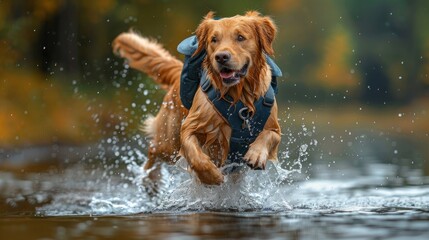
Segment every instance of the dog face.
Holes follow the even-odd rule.
[[[243,16],[238,15],[233,17],[216,20],[213,19],[213,12],[209,12],[197,29],[196,32],[199,44],[196,54],[205,48],[207,52],[206,67],[218,87],[222,86],[228,88],[241,83],[244,81],[249,80],[248,75],[259,76],[257,69],[261,67],[261,64],[265,64],[265,58],[262,53],[273,55],[272,43],[275,37],[276,32],[276,28],[272,20],[268,17],[263,17],[257,12],[248,12]]]

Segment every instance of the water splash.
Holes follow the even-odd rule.
[[[127,180],[126,185],[117,183],[117,179],[109,178],[109,187],[103,192],[98,192],[88,199],[88,211],[93,215],[118,214],[125,214],[145,212],[180,211],[283,211],[291,208],[287,200],[289,193],[282,188],[291,171],[282,168],[278,162],[268,162],[266,171],[256,171],[245,168],[241,172],[225,176],[225,182],[220,186],[207,186],[200,183],[194,175],[186,170],[186,164],[183,158],[174,166],[162,165],[161,172],[163,177],[160,186],[160,192],[154,197],[150,196],[143,186],[142,179],[146,177],[147,173],[143,171],[141,166],[128,158],[123,156],[124,161],[128,163],[127,168],[129,174],[120,175],[122,180]],[[44,214],[51,215],[46,210]]]
[[[307,159],[310,144],[301,144],[298,148],[298,162],[288,166],[282,166],[282,162],[290,159],[282,159],[278,162],[268,161],[266,171],[256,171],[244,166],[240,172],[225,176],[225,182],[220,186],[208,186],[201,184],[193,174],[187,170],[186,160],[182,158],[174,166],[163,164],[161,168],[162,179],[158,195],[152,196],[144,189],[143,180],[148,174],[141,168],[147,158],[138,145],[145,146],[143,138],[139,135],[129,139],[124,146],[119,146],[120,140],[113,136],[104,141],[97,147],[102,164],[101,168],[92,169],[89,175],[85,174],[86,170],[80,169],[70,169],[58,188],[66,191],[53,194],[51,203],[37,209],[38,214],[45,215],[112,215],[134,214],[144,212],[183,211],[283,211],[291,209],[288,199],[290,192],[285,186],[291,185],[291,174],[300,172],[302,167],[301,162]],[[83,163],[96,162],[96,159],[82,159]],[[108,155],[116,156],[116,160],[108,160]],[[75,181],[80,178],[83,182]],[[280,156],[289,156],[284,153]]]
[[[159,211],[208,211],[265,211],[286,210],[291,208],[287,202],[287,193],[282,191],[280,187],[289,174],[289,171],[282,169],[278,163],[268,162],[266,171],[255,171],[247,168],[238,173],[226,175],[224,184],[217,186],[208,186],[200,184],[194,175],[182,175],[181,179],[177,182],[178,184],[167,190],[163,199],[155,209]],[[169,175],[170,179],[173,176]]]

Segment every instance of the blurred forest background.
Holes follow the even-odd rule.
[[[279,0],[253,1],[203,0],[199,1],[187,0],[178,1],[170,0],[102,0],[98,1],[76,0],[0,0],[0,149],[53,144],[82,144],[95,142],[104,137],[135,134],[144,115],[156,111],[163,94],[147,77],[124,66],[124,61],[112,55],[111,42],[119,33],[133,29],[162,43],[173,55],[182,58],[176,51],[177,44],[183,39],[191,35],[204,15],[211,9],[219,16],[232,16],[253,9],[272,17],[278,25],[279,32],[275,44],[275,59],[285,75],[280,80],[279,104],[286,122],[313,124],[323,131],[330,132],[334,128],[346,135],[353,128],[377,129],[375,134],[398,133],[414,136],[419,143],[427,146],[429,129],[429,27],[429,0],[379,0],[375,1],[343,0]]]

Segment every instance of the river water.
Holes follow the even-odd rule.
[[[175,165],[162,167],[163,179],[160,193],[156,196],[148,195],[141,183],[145,177],[141,170],[141,163],[145,161],[144,145],[139,137],[132,138],[136,145],[119,143],[118,139],[110,138],[97,145],[82,147],[58,146],[46,150],[54,160],[45,160],[41,158],[43,150],[3,152],[3,159],[12,159],[3,163],[0,173],[0,239],[196,239],[200,238],[245,239],[429,239],[429,177],[424,174],[425,158],[419,157],[405,161],[398,157],[380,158],[370,149],[378,149],[374,144],[365,145],[366,152],[358,151],[360,157],[344,151],[340,160],[329,151],[335,148],[335,141],[313,137],[311,128],[303,126],[297,133],[285,133],[279,163],[269,163],[266,171],[245,170],[239,174],[227,176],[225,184],[215,187],[202,186],[186,170],[186,163],[182,161]],[[406,152],[417,147],[406,142],[394,146],[395,151]],[[66,157],[74,154],[80,157],[75,161]],[[356,148],[363,149],[361,145],[353,143]]]

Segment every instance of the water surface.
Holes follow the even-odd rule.
[[[99,239],[140,239],[144,238],[165,239],[225,238],[236,239],[285,239],[428,239],[429,232],[429,178],[423,174],[422,169],[379,161],[368,162],[360,167],[355,167],[352,162],[331,165],[323,160],[306,165],[306,161],[298,168],[270,164],[267,171],[247,171],[239,176],[229,176],[222,187],[206,187],[201,185],[180,165],[163,168],[164,179],[163,190],[158,197],[150,197],[140,183],[143,177],[139,161],[129,156],[145,156],[135,151],[127,157],[102,166],[87,159],[58,165],[58,161],[48,162],[40,161],[38,165],[50,165],[49,171],[41,171],[33,166],[32,170],[20,170],[8,168],[0,172],[0,239],[67,239],[76,238]],[[310,151],[299,147],[297,156],[301,150]]]
[[[314,124],[297,124],[299,117],[282,116],[287,120],[284,127],[278,163],[269,163],[266,171],[254,171],[245,169],[239,174],[227,175],[224,185],[212,187],[203,186],[186,170],[186,161],[162,168],[163,178],[159,194],[155,196],[148,193],[142,184],[146,176],[141,167],[147,159],[145,154],[147,141],[139,135],[124,137],[112,136],[92,145],[84,146],[72,146],[60,145],[14,149],[0,151],[0,239],[70,239],[74,238],[97,239],[194,239],[198,238],[267,239],[429,239],[429,185],[426,138],[371,129],[365,130],[354,128],[343,130],[339,127],[316,130]]]

